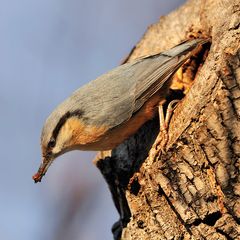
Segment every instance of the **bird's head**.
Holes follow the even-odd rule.
[[[71,113],[70,110],[64,113],[57,108],[48,118],[45,123],[42,130],[41,139],[42,161],[37,173],[33,177],[34,183],[40,182],[42,178],[46,173],[49,167],[56,158],[66,152],[76,149],[78,142],[77,135],[81,129],[79,117],[82,113],[80,111]]]

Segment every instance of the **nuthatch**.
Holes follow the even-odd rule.
[[[42,155],[43,159],[38,171],[33,177],[35,182],[40,182],[53,160],[64,153],[73,150],[109,150],[114,148],[136,132],[145,122],[153,118],[157,112],[158,106],[164,103],[168,94],[172,76],[184,63],[191,55],[194,49],[208,41],[204,39],[195,39],[186,41],[167,51],[161,53],[136,60],[130,63],[126,63],[99,77],[95,80],[90,82],[76,91],[53,111],[47,119],[43,128],[41,138]]]

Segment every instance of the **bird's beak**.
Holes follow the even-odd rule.
[[[34,183],[41,182],[42,178],[46,173],[53,160],[54,159],[51,159],[43,158],[42,162],[39,168],[37,173],[32,176],[32,179],[36,182]]]

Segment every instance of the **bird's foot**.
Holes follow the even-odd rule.
[[[159,113],[160,127],[160,131],[150,151],[149,156],[149,157],[152,163],[161,153],[165,154],[166,152],[166,148],[169,138],[168,132],[169,124],[172,114],[176,106],[176,104],[180,101],[178,100],[174,100],[170,102],[167,108],[166,117],[165,119],[164,117],[163,108],[163,104],[159,105]]]

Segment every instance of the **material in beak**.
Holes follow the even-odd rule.
[[[41,181],[43,177],[46,173],[49,167],[50,166],[52,161],[51,160],[49,161],[43,160],[43,161],[40,166],[37,173],[32,176],[32,180],[33,179],[35,183],[41,182]]]

